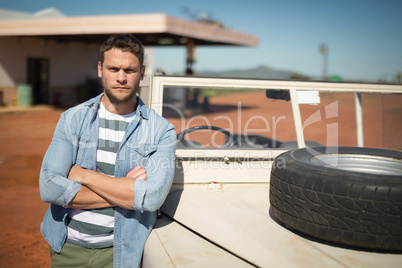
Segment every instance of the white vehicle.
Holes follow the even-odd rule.
[[[170,193],[160,210],[161,215],[147,241],[142,262],[143,267],[314,267],[401,267],[402,261],[402,122],[402,85],[396,85],[318,82],[157,76],[146,79],[139,94],[148,105],[175,125],[178,136],[176,156],[176,173]]]

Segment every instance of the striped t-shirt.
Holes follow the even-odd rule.
[[[113,246],[114,216],[114,208],[105,208],[101,209],[94,209],[90,210],[74,209],[69,213],[68,234],[67,242],[87,248],[103,248]],[[135,116],[135,112],[125,115],[120,115],[109,113],[101,103],[98,113],[99,119],[99,136],[97,152],[97,172],[111,176],[114,176],[116,156],[127,127],[130,122]]]

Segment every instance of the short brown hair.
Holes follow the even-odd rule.
[[[114,48],[119,49],[124,52],[129,52],[136,56],[138,59],[141,66],[143,65],[144,55],[144,47],[142,43],[136,38],[131,34],[117,34],[110,36],[102,45],[100,51],[100,61],[103,65],[104,60],[104,56],[105,52]]]

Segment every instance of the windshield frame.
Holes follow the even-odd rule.
[[[242,89],[259,90],[263,89],[284,90],[289,90],[290,97],[298,148],[302,148],[306,147],[303,133],[302,122],[298,97],[298,92],[307,91],[330,92],[347,92],[355,94],[356,128],[357,126],[357,146],[363,147],[363,134],[362,109],[360,95],[363,93],[397,94],[402,94],[402,85],[388,84],[362,83],[331,82],[323,81],[274,80],[254,79],[226,78],[184,76],[152,76],[145,77],[141,84],[140,96],[147,105],[158,114],[162,116],[163,96],[164,87],[178,86],[176,87],[227,89]],[[199,149],[177,149],[176,155],[180,157],[196,157],[201,150],[203,157],[233,157],[233,156],[273,158],[282,152],[288,150],[270,149],[268,148],[251,150],[241,149],[232,150],[230,149],[216,149],[210,148],[207,150],[201,148]],[[267,150],[270,151],[267,155]]]

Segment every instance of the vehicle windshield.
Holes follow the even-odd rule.
[[[366,94],[363,84],[355,84],[363,88],[357,93],[350,89],[345,89],[343,83],[319,83],[310,82],[301,85],[307,87],[317,88],[317,90],[298,90],[295,83],[298,113],[295,113],[295,106],[292,107],[290,90],[284,89],[262,89],[260,84],[256,84],[260,89],[227,87],[221,88],[208,87],[168,86],[163,86],[163,103],[162,116],[169,120],[175,127],[178,140],[177,149],[267,149],[265,148],[284,150],[298,148],[297,137],[296,131],[297,123],[301,121],[302,132],[306,146],[355,146],[398,150],[402,150],[402,123],[402,94],[398,91],[381,93],[380,85],[370,84],[371,89]],[[267,81],[267,84],[273,83],[274,87],[281,83],[293,83],[284,81]]]
[[[164,103],[162,115],[174,125],[179,139],[178,148],[182,149],[207,148],[223,148],[227,149],[240,148],[256,149],[267,148],[280,148],[286,141],[295,141],[296,137],[293,116],[290,101],[279,99],[272,99],[267,97],[266,90],[226,89],[170,87],[164,89]]]

